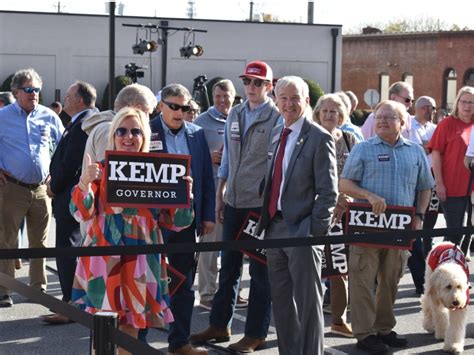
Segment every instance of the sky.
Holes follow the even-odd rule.
[[[474,0],[452,0],[445,2],[430,0],[398,0],[394,1],[380,0],[376,1],[370,0],[314,0],[314,23],[327,24],[343,24],[343,33],[351,30],[353,33],[366,25],[378,26],[401,19],[418,20],[425,18],[436,19],[449,26],[455,24],[462,28],[474,29]],[[56,12],[60,3],[61,12],[77,13],[106,14],[107,3],[100,1],[85,0],[81,1],[37,1],[25,0],[23,1],[0,1],[0,10],[38,11],[51,12]],[[124,6],[123,15],[128,16],[173,17],[186,17],[189,0],[158,0],[150,1],[132,0],[130,1],[116,1],[117,6],[121,2]],[[248,18],[250,10],[250,1],[232,0],[194,0],[195,18],[229,20],[244,20]],[[254,0],[254,13],[270,13],[285,21],[298,22],[307,22],[307,0]]]

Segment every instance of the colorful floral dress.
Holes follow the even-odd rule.
[[[80,257],[76,270],[72,293],[72,302],[91,314],[101,311],[112,311],[119,313],[119,324],[126,324],[135,328],[160,327],[174,320],[169,307],[169,294],[165,258],[158,254],[148,254],[146,255],[131,255]],[[70,208],[75,220],[87,222],[87,234],[83,243],[83,247],[106,246],[146,245],[163,243],[159,225],[178,232],[191,224],[193,219],[193,209],[169,209],[163,210],[138,208],[105,207],[105,183],[105,173],[102,180],[91,183],[91,192],[84,192],[77,186],[73,189]]]

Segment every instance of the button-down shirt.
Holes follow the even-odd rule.
[[[162,122],[166,143],[168,153],[181,154],[189,155],[190,153],[185,132],[185,127],[184,123],[179,131],[175,135],[168,127],[161,116],[160,118]]]
[[[291,131],[287,137],[285,149],[285,153],[283,159],[282,169],[283,169],[282,181],[280,187],[280,192],[278,201],[277,205],[277,209],[281,211],[281,202],[282,190],[285,183],[286,170],[287,170],[291,156],[297,143],[298,138],[300,133],[305,119],[303,115],[295,122],[290,126],[284,128],[289,128]],[[277,152],[274,153],[277,154]]]
[[[34,184],[45,180],[49,173],[50,160],[53,152],[62,136],[64,128],[58,116],[51,110],[41,105],[28,114],[16,102],[0,110],[0,121],[2,128],[0,131],[0,168],[15,178],[25,183]]]
[[[392,146],[377,136],[354,146],[345,164],[341,177],[354,181],[362,188],[386,199],[387,205],[408,206],[414,206],[416,191],[428,190],[434,186],[434,181],[428,166],[423,149],[418,145],[402,137]],[[358,202],[367,202],[362,200]]]
[[[411,119],[412,121],[411,125],[412,129],[410,133],[410,140],[418,144],[422,145],[426,145],[431,139],[436,128],[436,125],[431,122],[427,122],[423,125],[415,119],[414,115]],[[432,155],[428,153],[427,157],[430,168],[432,165]]]

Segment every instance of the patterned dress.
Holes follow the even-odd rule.
[[[135,328],[160,327],[174,320],[169,307],[169,294],[165,258],[158,254],[148,254],[146,255],[100,256],[79,258],[72,290],[72,302],[89,313],[95,313],[99,311],[110,311],[117,312],[119,316],[119,324],[126,324]],[[91,192],[84,192],[77,186],[73,189],[70,207],[71,212],[77,221],[85,221],[87,225],[87,234],[83,243],[83,247],[105,246],[146,245],[163,243],[159,225],[178,232],[191,224],[193,219],[193,209],[171,209],[163,210],[140,208],[105,207],[105,185],[105,173],[102,180],[91,183]]]

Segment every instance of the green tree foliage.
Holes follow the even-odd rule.
[[[127,86],[133,83],[132,79],[129,77],[124,75],[120,75],[116,77],[115,78],[115,87],[114,98],[115,98],[120,90],[126,86]],[[113,104],[109,106],[109,84],[107,84],[105,89],[104,92],[101,103],[101,110],[108,110],[109,108],[113,108]]]
[[[320,97],[325,94],[321,87],[320,87],[318,83],[311,79],[304,79],[309,88],[309,92],[310,102],[311,107],[314,108],[319,98]]]

